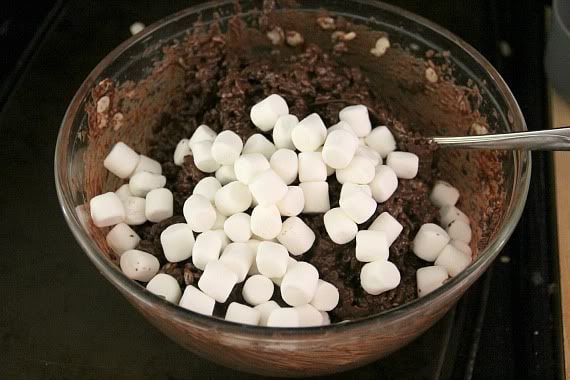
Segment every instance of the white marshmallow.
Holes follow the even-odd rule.
[[[122,271],[128,278],[139,281],[147,282],[158,273],[160,265],[158,259],[149,253],[139,250],[133,249],[124,252],[120,258],[120,267]]]
[[[414,239],[412,245],[413,252],[420,258],[429,262],[433,262],[438,256],[441,251],[449,242],[450,238],[446,231],[436,224],[428,223],[421,226]]]
[[[358,224],[361,224],[365,222],[373,215],[378,205],[374,199],[363,192],[356,192],[352,194],[344,197],[339,200],[339,206],[352,220]]]
[[[217,210],[223,215],[228,216],[247,210],[251,206],[252,200],[252,196],[248,186],[238,181],[235,181],[223,186],[220,190],[218,190],[215,195],[215,205]]]
[[[336,169],[342,169],[347,167],[352,160],[358,147],[356,142],[351,133],[341,129],[340,129],[329,132],[323,147],[322,154],[322,160],[329,166]]]
[[[253,180],[249,185],[249,189],[252,195],[256,200],[258,204],[263,206],[274,205],[286,195],[287,191],[287,185],[279,175],[273,170],[270,169],[255,176]]]
[[[208,141],[213,142],[217,134],[211,128],[206,125],[202,124],[202,125],[198,126],[195,131],[192,135],[188,142],[189,149],[192,149],[192,145],[199,142],[204,141]]]
[[[216,178],[212,177],[205,177],[199,181],[195,186],[193,190],[192,194],[196,195],[201,195],[207,198],[210,202],[214,202],[215,196],[218,190],[220,190],[222,186],[220,182]]]
[[[183,206],[183,214],[188,224],[193,231],[198,232],[203,232],[211,229],[215,222],[216,222],[217,216],[216,210],[207,198],[198,194],[192,194],[185,202]]]
[[[126,224],[124,223],[120,223],[112,228],[106,236],[107,243],[114,253],[120,255],[124,252],[135,248],[139,243],[141,239],[140,239],[139,235]]]
[[[162,168],[160,163],[159,162],[144,155],[140,154],[139,157],[139,161],[133,173],[137,173],[143,171],[149,172],[155,174],[162,174]]]
[[[300,182],[311,182],[326,181],[327,177],[327,169],[321,152],[301,152],[298,156],[298,173]]]
[[[280,286],[281,286],[283,276],[279,277],[275,277],[271,278],[271,280],[275,285]],[[287,270],[296,264],[298,261],[289,256],[288,260],[287,269]]]
[[[127,184],[122,184],[115,192],[115,193],[121,200],[124,203],[126,199],[133,196],[134,195],[130,192],[129,185]]]
[[[388,154],[396,150],[396,142],[392,134],[389,129],[385,126],[379,126],[374,128],[371,132],[365,139],[366,144],[380,154],[382,158],[386,158]]]
[[[330,283],[323,280],[319,279],[317,285],[316,291],[314,296],[310,304],[318,310],[321,311],[330,311],[334,309],[338,304],[339,300],[339,292],[336,286]]]
[[[251,219],[250,215],[243,213],[237,213],[227,218],[225,222],[223,227],[224,231],[230,240],[234,242],[247,242],[251,237]]]
[[[470,257],[472,256],[472,251],[470,246],[466,243],[462,241],[452,239],[449,244],[465,254]]]
[[[125,212],[124,222],[129,225],[140,225],[146,223],[147,219],[145,211],[146,207],[146,202],[145,198],[131,196],[123,200],[123,204]]]
[[[328,313],[323,311],[321,311],[322,320],[322,324],[323,326],[332,324]]]
[[[382,164],[383,162],[382,158],[378,152],[367,146],[359,146],[355,152],[355,156],[358,156],[366,158],[370,160],[371,162],[375,167]]]
[[[386,165],[380,165],[375,168],[375,175],[370,185],[374,199],[379,203],[382,203],[386,201],[394,194],[397,189],[398,185],[398,179],[396,174],[392,168]]]
[[[300,317],[298,311],[293,308],[286,307],[288,308],[278,308],[272,311],[267,319],[267,327],[300,327]]]
[[[450,277],[454,277],[468,267],[471,262],[471,258],[456,248],[449,244],[447,244],[440,253],[436,261],[435,260],[435,265],[444,267],[447,271]]]
[[[362,262],[370,262],[380,260],[388,261],[389,253],[389,245],[387,241],[386,235],[383,231],[365,230],[360,230],[356,236],[356,259]]]
[[[204,140],[192,144],[191,148],[195,166],[201,171],[207,173],[212,173],[216,171],[220,166],[220,165],[214,158],[212,154],[212,141]]]
[[[217,135],[212,144],[211,151],[212,157],[221,165],[233,165],[234,163],[240,155],[244,146],[240,136],[230,130],[224,130]]]
[[[282,216],[295,216],[299,215],[302,211],[305,203],[304,196],[302,189],[298,186],[288,186],[288,190],[286,194],[276,205],[278,207],[279,211]]]
[[[169,226],[161,232],[160,239],[161,245],[166,259],[170,262],[178,262],[183,261],[191,257],[195,241],[192,229],[186,223],[177,223]]]
[[[222,247],[222,240],[216,231],[207,231],[197,235],[192,251],[192,262],[198,269],[203,270],[209,262],[216,261],[218,260]]]
[[[215,173],[215,178],[219,181],[221,185],[225,185],[229,183],[237,180],[236,173],[235,175],[234,165],[222,165]]]
[[[252,276],[245,281],[242,291],[242,295],[245,301],[249,304],[255,306],[268,302],[271,298],[273,294],[274,290],[274,285],[272,281],[268,278],[262,275],[258,274]]]
[[[294,182],[297,178],[298,173],[299,169],[299,161],[297,155],[293,150],[287,149],[279,149],[272,155],[270,161],[270,165],[271,169],[275,171],[282,179],[288,185]]]
[[[227,220],[227,217],[216,210],[216,220],[211,228],[211,230],[215,230],[222,229],[223,231],[225,221]]]
[[[243,154],[252,154],[257,153],[262,154],[268,161],[276,150],[275,145],[262,134],[254,134],[249,137],[245,144],[243,148]]]
[[[283,222],[281,231],[277,237],[277,239],[282,245],[286,247],[287,251],[293,255],[298,256],[308,251],[312,246],[315,240],[315,233],[298,217],[294,216],[288,218]]]
[[[472,236],[472,232],[469,224],[465,223],[460,220],[456,220],[451,222],[446,229],[447,233],[448,233],[450,238],[452,239],[461,241],[465,243],[470,243]]]
[[[373,295],[377,295],[395,288],[400,284],[401,276],[397,267],[392,262],[381,260],[368,263],[362,267],[360,275],[362,288],[368,293]]]
[[[166,177],[161,175],[144,172],[140,172],[135,174],[130,178],[129,183],[129,188],[132,194],[139,197],[144,197],[152,190],[162,188],[166,185]]]
[[[370,197],[372,197],[372,193],[371,189],[369,185],[363,185],[355,184],[347,182],[348,183],[346,183],[342,185],[339,199],[342,199],[347,197],[350,196],[356,192],[363,192]]]
[[[225,233],[223,229],[218,229],[209,231],[206,232],[211,232],[215,234],[221,242],[221,250],[223,251],[231,241],[229,239]]]
[[[174,201],[172,192],[166,188],[162,188],[149,191],[146,196],[145,215],[148,220],[154,223],[158,223],[172,216],[173,214],[173,205]]]
[[[324,142],[327,134],[327,130],[324,123],[318,114],[314,113],[309,115],[302,120],[293,128],[291,137],[296,149],[302,152],[309,152],[316,151]]]
[[[441,266],[429,266],[420,268],[416,271],[417,287],[418,297],[422,297],[432,292],[441,286],[448,278],[447,270]]]
[[[291,134],[293,129],[299,122],[298,118],[294,115],[287,114],[279,117],[276,122],[273,131],[273,140],[275,145],[277,149],[285,148],[286,149],[294,150],[295,148],[291,138]]]
[[[369,116],[367,107],[363,105],[354,105],[352,106],[348,106],[342,109],[339,113],[339,119],[349,124],[352,129],[358,137],[364,137],[368,135],[371,131],[371,124]]]
[[[270,301],[263,303],[254,307],[254,309],[258,310],[260,313],[260,318],[259,325],[262,326],[267,326],[267,322],[270,314],[275,310],[280,308],[280,306],[274,301]]]
[[[260,320],[261,314],[259,311],[249,306],[241,304],[236,302],[233,302],[228,306],[225,317],[225,320],[237,323],[245,324],[250,325],[258,325]]]
[[[161,297],[170,302],[178,304],[182,294],[181,289],[176,279],[168,274],[162,273],[157,273],[147,284],[146,289],[152,293]]]
[[[178,143],[175,149],[173,156],[173,160],[174,164],[178,166],[182,166],[185,157],[192,154],[189,144],[189,140],[187,139],[181,139]]]
[[[343,130],[348,132],[352,135],[356,145],[359,146],[360,144],[360,140],[350,125],[346,122],[341,120],[336,124],[333,125],[328,128],[327,132],[327,136],[331,134],[333,132],[337,130]]]
[[[369,227],[369,230],[381,231],[385,233],[388,244],[391,246],[401,233],[403,229],[403,225],[397,221],[394,217],[387,212],[383,212],[377,217]]]
[[[264,206],[258,205],[253,210],[251,214],[251,231],[256,235],[266,240],[271,240],[278,236],[282,228],[281,216],[278,209],[275,205]]]
[[[98,227],[105,227],[114,225],[123,222],[125,217],[125,212],[123,204],[118,196],[113,192],[109,192],[93,197],[90,201],[90,214],[94,224]]]
[[[464,214],[461,210],[454,206],[443,206],[439,211],[440,223],[443,227],[447,227],[451,223],[456,220],[458,220],[468,224],[470,223],[468,216]]]
[[[240,283],[244,281],[251,266],[254,258],[255,253],[251,251],[250,246],[246,243],[230,243],[224,250],[220,258],[219,262],[222,263],[232,270],[237,276],[237,282]]]
[[[289,268],[283,277],[280,289],[282,298],[285,302],[291,306],[301,306],[310,302],[315,294],[318,282],[319,275],[317,269],[311,264],[304,262],[298,262],[290,268]]]
[[[130,177],[133,173],[139,162],[140,156],[135,151],[126,144],[122,142],[117,142],[113,147],[104,160],[103,165],[106,169],[118,177],[124,179]]]
[[[297,306],[294,308],[297,312],[299,316],[299,327],[306,327],[321,326],[323,323],[323,317],[320,312],[313,306],[309,304],[305,304],[307,305]]]
[[[234,169],[236,176],[237,180],[247,185],[249,185],[258,174],[270,169],[270,165],[268,160],[262,154],[258,153],[251,154],[244,154],[239,158],[238,158],[234,164]]]
[[[281,277],[286,273],[289,255],[286,248],[282,245],[277,243],[267,241],[263,241],[258,246],[256,260],[258,271],[263,275],[270,278]]]
[[[179,306],[197,313],[205,315],[212,315],[215,305],[215,300],[190,284],[185,289],[179,303]]]
[[[264,131],[268,131],[272,129],[280,117],[289,113],[289,109],[285,100],[280,95],[272,94],[253,106],[250,112],[250,118],[253,124],[261,130]]]
[[[223,303],[227,300],[233,288],[236,284],[239,278],[231,268],[220,261],[211,261],[206,266],[198,282],[198,287],[207,295],[211,297],[218,302]]]
[[[457,189],[447,182],[439,180],[435,182],[435,184],[430,194],[430,200],[435,206],[440,208],[444,206],[454,206],[457,202],[460,195]]]
[[[394,171],[398,178],[407,179],[413,179],[417,174],[419,166],[419,160],[418,156],[412,153],[408,152],[403,152],[395,151],[388,154],[386,161],[386,165],[390,166]]]
[[[365,157],[359,156],[355,156],[350,163],[346,168],[336,170],[336,177],[339,183],[343,184],[347,182],[359,184],[369,184],[373,179],[375,175],[375,168],[371,161]]]
[[[323,181],[321,182],[304,182],[299,184],[299,186],[302,190],[304,195],[305,205],[304,203],[303,213],[324,213],[330,209],[329,187],[327,182]]]
[[[333,208],[324,214],[324,226],[331,240],[337,244],[345,244],[351,241],[356,237],[358,230],[357,224],[340,208]]]

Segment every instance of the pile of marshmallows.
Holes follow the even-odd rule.
[[[235,285],[244,281],[242,296],[250,306],[234,302],[228,306],[225,319],[246,324],[280,327],[318,326],[331,323],[327,313],[339,303],[339,292],[335,286],[320,279],[318,270],[312,264],[293,259],[311,250],[316,234],[297,215],[323,213],[324,225],[331,240],[340,245],[356,239],[356,259],[365,263],[360,274],[361,284],[365,291],[374,295],[393,289],[400,284],[400,272],[389,260],[389,249],[404,227],[387,212],[380,214],[367,230],[358,230],[358,225],[366,222],[376,212],[377,204],[387,201],[397,189],[399,178],[410,179],[417,175],[419,160],[415,154],[396,151],[396,142],[389,129],[383,125],[372,130],[367,108],[362,105],[349,106],[339,111],[340,122],[327,129],[319,115],[314,113],[301,120],[291,114],[284,99],[275,93],[253,106],[250,114],[253,124],[266,134],[272,130],[273,142],[261,134],[254,134],[244,143],[234,131],[226,130],[218,134],[205,125],[199,126],[191,137],[178,142],[173,158],[176,165],[182,165],[186,156],[191,155],[198,170],[215,175],[200,180],[184,203],[183,212],[186,222],[171,225],[162,232],[160,239],[165,257],[170,262],[180,262],[191,258],[194,265],[203,271],[196,288],[189,284],[182,293],[176,280],[168,274],[159,273],[159,260],[149,253],[134,249],[141,239],[129,226],[162,221],[173,215],[173,195],[165,186],[166,182],[158,162],[139,154],[122,142],[116,143],[104,161],[104,165],[111,173],[130,181],[117,190],[94,197],[90,202],[91,218],[97,227],[114,226],[107,235],[107,243],[120,258],[120,268],[129,278],[147,283],[147,290],[198,313],[212,315],[216,302],[225,303]],[[418,294],[424,296],[469,265],[471,232],[468,218],[454,206],[459,196],[458,190],[444,182],[437,182],[431,195],[432,202],[441,207],[441,221],[446,230],[435,224],[423,224],[414,240],[413,249],[416,255],[436,265],[417,270]],[[339,207],[330,209],[328,178],[333,173],[342,185]],[[272,300],[275,285],[279,286],[282,299],[291,307],[281,307]],[[299,186],[290,186],[298,179]]]

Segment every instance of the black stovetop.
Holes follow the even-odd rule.
[[[248,375],[217,366],[181,349],[149,325],[96,271],[72,237],[59,210],[52,177],[53,151],[58,128],[68,103],[83,79],[105,54],[129,36],[129,25],[138,20],[148,24],[193,3],[188,1],[78,1],[46,0],[39,6],[31,1],[23,0],[18,3],[4,4],[0,13],[0,207],[0,297],[0,378],[21,379],[50,378],[135,378],[139,379],[228,378],[252,378]],[[549,155],[534,154],[532,183],[525,213],[506,249],[488,272],[444,319],[418,340],[391,356],[371,365],[330,378],[385,379],[554,379],[562,376],[557,265],[554,241],[550,163]],[[392,0],[395,4],[438,22],[475,46],[497,67],[515,93],[530,129],[544,128],[547,121],[542,56],[544,41],[543,3],[529,0],[514,1]]]

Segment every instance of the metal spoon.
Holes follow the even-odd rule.
[[[429,140],[442,148],[485,149],[525,150],[560,151],[566,151],[570,150],[570,127],[563,127],[554,129],[524,132],[497,134],[448,137],[433,137]]]

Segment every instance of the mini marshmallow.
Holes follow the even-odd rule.
[[[375,175],[370,185],[372,192],[373,197],[378,203],[382,203],[386,201],[394,194],[397,189],[398,185],[398,179],[396,174],[392,168],[386,165],[380,165],[375,168]]]
[[[244,154],[239,158],[238,158],[234,164],[234,169],[236,176],[237,180],[247,185],[249,185],[258,174],[270,169],[270,165],[268,160],[262,154],[258,153],[251,154]]]
[[[321,311],[322,320],[322,324],[323,326],[328,325],[332,324],[331,323],[330,317],[328,313],[323,311]]]
[[[445,206],[440,209],[439,213],[441,225],[445,227],[449,226],[449,224],[456,220],[458,220],[468,224],[470,223],[468,216],[464,214],[461,210],[454,206]]]
[[[287,191],[287,185],[279,175],[273,170],[270,169],[255,176],[253,180],[249,185],[249,189],[252,195],[256,200],[259,205],[263,206],[274,205],[286,195]]]
[[[355,142],[358,147],[360,144],[360,140],[350,125],[346,122],[341,120],[336,124],[335,124],[328,128],[327,132],[327,136],[331,134],[333,132],[337,130],[343,130],[350,133],[352,135]]]
[[[158,223],[172,216],[173,214],[173,203],[174,201],[172,192],[168,188],[152,189],[146,196],[145,215],[148,220],[154,223]]]
[[[349,165],[353,158],[357,149],[357,144],[351,133],[342,129],[338,129],[328,133],[327,137],[322,150],[322,160],[329,166],[336,169],[341,169],[345,168]]]
[[[401,276],[397,267],[392,262],[381,260],[368,263],[363,266],[360,273],[361,285],[364,290],[369,294],[373,295],[377,295],[395,288],[400,284]]]
[[[207,231],[197,235],[192,251],[192,262],[198,269],[203,270],[209,262],[216,261],[218,260],[222,247],[222,240],[216,231]]]
[[[212,144],[211,149],[211,156],[221,165],[233,165],[234,163],[240,155],[244,146],[240,136],[230,130],[224,130],[217,135]]]
[[[117,255],[121,255],[123,252],[134,249],[139,243],[141,239],[140,239],[139,235],[126,224],[124,223],[119,223],[114,227],[110,230],[106,237],[106,241],[109,246]]]
[[[298,261],[289,256],[288,259],[287,270],[291,268],[295,265]],[[276,277],[270,278],[273,283],[278,286],[281,286],[283,276],[279,277]]]
[[[244,281],[251,266],[254,258],[255,253],[251,251],[250,246],[246,243],[230,243],[224,250],[219,261],[232,270],[237,276],[237,282],[240,283]]]
[[[198,194],[194,194],[188,197],[183,206],[183,214],[188,224],[193,231],[198,232],[203,232],[212,228],[217,218],[216,210],[207,198]]]
[[[287,185],[293,183],[297,178],[298,173],[299,169],[299,161],[297,155],[293,150],[287,149],[279,149],[272,155],[270,161],[270,165],[271,169],[275,171],[282,179]]]
[[[273,131],[273,140],[275,145],[278,150],[283,148],[292,150],[296,149],[292,141],[291,136],[293,128],[297,125],[299,121],[297,117],[294,115],[287,114],[279,117],[276,122]]]
[[[267,241],[263,241],[258,246],[256,260],[258,271],[263,275],[270,278],[281,277],[286,273],[289,255],[287,250],[283,245],[276,243]]]
[[[234,242],[247,242],[251,237],[251,219],[250,215],[243,213],[237,213],[227,218],[225,222],[223,227],[224,231],[230,240]]]
[[[117,142],[113,147],[104,160],[103,165],[106,169],[118,177],[124,179],[130,177],[133,173],[139,162],[140,156],[135,151],[126,144],[122,142]]]
[[[216,178],[212,177],[205,177],[199,181],[195,186],[193,190],[192,194],[196,195],[201,195],[207,198],[210,202],[214,201],[217,191],[221,189],[222,185]]]
[[[217,230],[206,231],[214,233],[214,235],[218,237],[218,238],[221,242],[221,249],[222,251],[229,245],[230,241],[223,229],[215,229]]]
[[[93,197],[90,201],[90,214],[94,224],[98,227],[105,227],[114,225],[123,222],[125,217],[125,212],[123,204],[118,196],[113,192],[109,192]]]
[[[227,220],[227,217],[216,210],[216,219],[212,227],[211,226],[211,230],[215,230],[222,229],[223,231],[225,221]]]
[[[179,306],[197,313],[205,315],[212,315],[215,305],[215,300],[190,284],[185,289],[179,303]]]
[[[416,271],[417,287],[418,297],[422,297],[432,292],[441,286],[448,278],[447,270],[441,266],[429,266],[420,268]]]
[[[366,144],[371,148],[380,154],[381,158],[386,158],[388,154],[396,150],[396,142],[392,134],[389,129],[385,126],[379,126],[371,130],[371,132],[365,139]]]
[[[348,183],[346,183],[342,185],[339,199],[342,199],[347,197],[350,196],[356,192],[363,192],[370,197],[372,197],[372,193],[371,189],[369,185],[362,185],[350,183],[346,182]]]
[[[447,182],[439,180],[435,182],[435,184],[430,194],[430,200],[435,206],[440,208],[444,206],[454,206],[457,202],[460,195],[457,189]]]
[[[258,325],[260,320],[261,314],[259,311],[249,306],[241,304],[236,302],[233,302],[228,306],[225,317],[225,320],[237,323],[245,324],[250,325]]]
[[[267,319],[267,327],[300,327],[300,317],[298,311],[293,308],[287,307],[285,308],[278,308],[272,311]]]
[[[270,301],[263,303],[254,307],[254,309],[258,310],[260,313],[260,318],[259,325],[262,326],[267,326],[267,322],[270,314],[275,310],[280,308],[280,306],[274,301]]]
[[[302,190],[304,195],[305,205],[304,203],[303,213],[324,213],[330,209],[329,187],[327,182],[323,181],[321,182],[308,182],[300,183],[299,186]]]
[[[161,297],[170,302],[174,303],[178,303],[181,297],[182,293],[179,285],[176,279],[168,274],[162,273],[157,273],[147,284],[146,289],[152,293]]]
[[[272,129],[280,117],[289,113],[289,109],[285,100],[280,95],[272,94],[253,106],[250,112],[250,118],[253,124],[261,130],[264,131],[268,131]]]
[[[420,258],[426,261],[431,262],[435,261],[441,251],[448,243],[450,239],[448,233],[439,226],[432,223],[422,224],[413,241],[412,248],[413,252]]]
[[[257,153],[262,154],[268,161],[276,150],[275,145],[262,134],[252,134],[248,139],[245,144],[243,148],[243,154],[250,154]]]
[[[192,135],[188,142],[190,150],[194,144],[203,141],[208,141],[213,142],[217,134],[211,128],[203,124],[198,127]]]
[[[229,183],[237,180],[236,173],[235,175],[234,165],[222,165],[215,173],[215,178],[219,181],[221,185],[225,185]]]
[[[217,210],[223,215],[228,216],[247,210],[251,206],[252,200],[252,196],[248,186],[238,181],[234,181],[224,186],[216,192],[214,201]]]
[[[300,214],[303,210],[305,201],[304,196],[302,189],[298,186],[288,186],[288,190],[286,194],[276,205],[279,211],[282,216],[296,216]]]
[[[367,230],[360,230],[356,236],[356,259],[362,262],[370,262],[380,260],[387,261],[389,256],[389,246],[385,232],[381,231]]]
[[[403,152],[395,151],[388,154],[386,161],[386,165],[392,168],[396,174],[398,178],[407,179],[413,179],[417,174],[419,166],[419,160],[418,156],[412,153],[408,152]]]
[[[365,138],[363,137],[359,137],[358,140],[358,147],[362,147],[366,146]]]
[[[128,278],[139,281],[147,282],[156,275],[160,267],[158,259],[149,253],[139,250],[133,249],[124,252],[120,258],[120,267],[122,271]]]
[[[174,164],[178,166],[182,166],[185,157],[192,154],[189,144],[189,140],[187,139],[181,139],[178,143],[175,149],[173,156],[173,160]]]
[[[312,265],[306,262],[298,262],[290,268],[289,268],[283,277],[280,289],[282,298],[289,306],[301,306],[310,302],[315,294],[318,282],[319,275],[317,269]]]
[[[385,233],[388,244],[391,246],[401,233],[403,229],[402,224],[397,221],[394,217],[387,212],[383,212],[377,217],[369,227],[369,230],[381,231]]]
[[[127,198],[131,197],[134,195],[130,192],[129,185],[127,184],[122,184],[115,192],[115,193],[120,199],[123,203],[125,202]]]
[[[245,281],[242,291],[242,295],[245,301],[249,304],[255,306],[268,302],[271,298],[273,294],[274,290],[274,285],[272,281],[268,278],[262,275],[258,274],[252,276]]]
[[[251,231],[256,235],[266,240],[271,240],[278,236],[282,228],[281,216],[278,209],[275,205],[264,206],[258,205],[253,210],[251,214]]]
[[[323,323],[323,319],[322,315],[319,310],[318,310],[313,306],[309,304],[305,304],[307,305],[297,306],[294,308],[297,312],[299,316],[299,327],[306,327],[321,326]]]
[[[138,173],[139,172],[144,171],[155,174],[162,174],[162,169],[161,164],[157,161],[146,156],[141,154],[140,156],[139,154],[139,161],[134,171],[134,173]]]
[[[365,157],[359,156],[355,156],[350,163],[346,168],[336,170],[336,177],[339,183],[343,184],[347,182],[359,184],[369,184],[373,179],[375,175],[375,168],[371,161]]]
[[[378,152],[367,146],[359,146],[355,152],[355,156],[358,156],[363,157],[370,160],[371,162],[375,167],[382,164],[383,163],[382,158]]]
[[[214,158],[212,154],[212,141],[204,140],[192,144],[191,148],[195,166],[201,171],[207,173],[212,173],[216,171],[220,166],[220,165]]]
[[[339,206],[352,220],[358,224],[361,224],[365,222],[373,215],[378,205],[374,199],[363,192],[356,192],[339,200]]]
[[[336,286],[330,283],[323,280],[319,279],[317,285],[316,291],[314,296],[310,304],[318,310],[321,311],[330,311],[334,309],[338,304],[339,300],[339,292]]]
[[[444,267],[447,271],[450,277],[454,277],[468,267],[471,262],[471,258],[453,246],[448,244],[443,249],[440,253],[436,261],[435,260],[435,265]]]
[[[300,182],[311,182],[326,181],[327,177],[327,169],[322,156],[321,152],[301,152],[298,156],[298,173]]]
[[[166,185],[166,177],[161,175],[144,172],[140,172],[135,174],[130,178],[129,183],[129,188],[132,194],[139,197],[144,197],[152,190],[162,188]]]
[[[470,257],[472,256],[472,251],[470,246],[466,243],[462,241],[452,239],[449,244],[465,254]]]
[[[206,266],[198,282],[199,289],[218,302],[223,303],[227,300],[232,290],[238,281],[238,277],[231,268],[220,261],[211,261]]]
[[[185,223],[177,223],[169,226],[161,232],[160,239],[161,245],[166,259],[170,262],[178,262],[183,261],[191,257],[195,241],[192,229]]]
[[[143,224],[147,221],[146,212],[146,202],[147,202],[145,198],[131,196],[123,200],[123,203],[125,214],[124,222],[129,225],[139,225]]]
[[[313,113],[302,120],[293,128],[291,137],[296,149],[302,152],[309,152],[316,151],[324,142],[327,134],[327,130],[324,123],[318,114]]]
[[[343,108],[339,113],[339,119],[344,122],[348,123],[354,132],[358,137],[364,137],[368,135],[371,131],[371,124],[369,116],[367,107],[363,105],[354,105]]]
[[[328,235],[333,242],[337,244],[345,244],[351,241],[356,237],[358,230],[357,224],[340,208],[333,208],[324,214],[324,225]]]
[[[288,218],[283,222],[281,231],[277,237],[277,239],[282,245],[286,247],[287,251],[293,255],[298,256],[308,251],[312,246],[315,240],[315,233],[307,226],[303,220],[298,217],[294,216]]]
[[[470,243],[472,236],[472,232],[470,226],[466,223],[460,220],[456,220],[451,222],[446,229],[447,233],[448,233],[450,238],[452,239],[461,241],[465,243]]]

